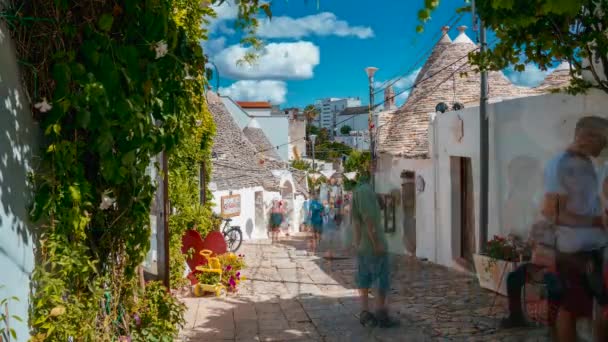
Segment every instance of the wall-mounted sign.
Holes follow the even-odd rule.
[[[416,178],[416,190],[419,192],[423,192],[425,189],[425,182],[422,176],[418,175]]]
[[[240,193],[236,195],[222,196],[221,199],[221,215],[226,218],[229,217],[239,216],[241,208],[241,200]]]
[[[463,137],[464,137],[464,122],[460,115],[457,115],[457,117],[455,121],[452,126],[452,130],[453,136],[456,141],[457,142],[461,142]]]

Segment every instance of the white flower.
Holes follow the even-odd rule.
[[[163,40],[156,43],[155,43],[154,47],[156,54],[156,59],[162,58],[163,57],[167,54],[168,50],[168,48],[167,43]]]
[[[102,199],[100,204],[99,207],[102,210],[106,210],[113,206],[116,201],[115,199],[109,196],[110,192],[111,191],[105,191],[102,195]]]
[[[48,103],[46,98],[42,98],[44,99],[40,102],[35,104],[34,107],[40,111],[42,113],[44,113],[49,111],[52,109],[52,105]]]

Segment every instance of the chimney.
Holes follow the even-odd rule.
[[[457,43],[474,44],[472,40],[467,36],[466,32],[465,32],[468,27],[463,25],[457,28],[459,32],[460,32],[458,36],[454,41],[454,43]]]
[[[390,86],[385,89],[384,94],[384,110],[391,110],[396,108],[395,101],[395,96],[394,91],[392,86]]]
[[[442,34],[438,44],[449,44],[452,42],[448,34],[450,27],[446,25],[447,26],[443,26],[441,30],[442,32]]]

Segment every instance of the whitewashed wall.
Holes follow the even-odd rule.
[[[273,146],[279,146],[277,152],[281,159],[288,162],[289,138],[289,121],[287,116],[269,116],[267,117],[259,116],[255,118],[268,139]]]
[[[250,239],[262,239],[267,237],[266,232],[267,230],[265,226],[260,227],[255,225],[255,191],[263,191],[266,193],[262,187],[258,187],[248,188],[232,191],[232,195],[240,194],[241,198],[241,208],[240,215],[232,218],[231,225],[235,225],[240,226],[243,232],[243,239],[247,240]],[[230,195],[230,191],[215,191],[213,193],[214,203],[213,212],[219,215],[221,214],[221,197]]]
[[[571,96],[563,94],[550,94],[492,103],[488,107],[490,130],[489,171],[489,221],[488,234],[490,238],[496,234],[506,235],[512,233],[526,237],[530,226],[539,215],[539,207],[543,192],[542,187],[544,164],[572,142],[576,121],[583,116],[593,115],[607,117],[608,94],[592,90],[587,96]],[[452,193],[450,157],[470,157],[474,182],[475,232],[479,237],[479,116],[478,107],[471,107],[462,111],[439,114],[431,125],[429,137],[436,172],[437,206],[435,211],[437,235],[433,248],[437,250],[437,263],[453,267],[453,256],[459,252],[455,249],[459,238],[452,220]],[[457,127],[461,119],[463,123],[462,139],[458,141]]]
[[[306,146],[306,121],[302,119],[289,119],[288,124],[289,128],[288,137],[289,142],[288,147],[288,156],[289,160],[293,160],[295,157],[294,152],[294,148],[296,148],[298,152],[300,157],[307,155]]]
[[[413,171],[418,175],[422,176],[426,183],[426,189],[422,192],[417,192],[416,197],[416,253],[418,257],[434,260],[434,251],[433,247],[434,235],[433,213],[434,204],[432,174],[432,164],[430,160],[418,159],[406,159],[385,154],[381,154],[379,158],[375,177],[376,193],[389,193],[394,190],[401,191],[401,185],[403,181],[401,178],[402,171]],[[404,214],[401,199],[396,205],[395,220],[396,228],[394,233],[386,233],[389,246],[389,252],[397,254],[406,254],[404,238]]]
[[[16,330],[17,338],[10,341],[29,341],[28,312],[31,273],[34,265],[34,225],[29,221],[28,208],[33,198],[32,187],[28,180],[28,173],[35,169],[40,159],[35,156],[40,153],[38,143],[40,136],[40,128],[33,119],[28,98],[20,85],[19,67],[15,56],[10,35],[4,24],[0,21],[0,118],[0,154],[1,158],[0,169],[0,280],[0,299],[16,296],[20,301],[10,301],[7,308],[9,315],[16,315],[23,319],[23,323],[11,318],[10,325]],[[5,322],[0,322],[0,326],[4,327]],[[3,314],[5,308],[1,307]]]

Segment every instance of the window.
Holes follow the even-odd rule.
[[[384,231],[387,233],[393,233],[396,231],[395,216],[395,204],[393,198],[391,194],[379,194],[379,199],[381,203],[382,216],[382,220],[384,225]]]

